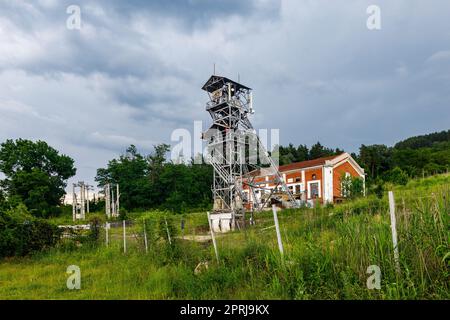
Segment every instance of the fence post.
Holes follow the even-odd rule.
[[[126,246],[126,222],[127,221],[123,220],[123,249],[125,254],[127,249]]]
[[[108,222],[106,222],[105,227],[105,233],[106,237],[105,239],[106,243],[106,247],[109,247],[109,230],[110,226]]]
[[[211,213],[207,212],[207,216],[210,229],[210,231],[212,239],[213,245],[214,248],[217,261],[218,263],[219,261],[219,257],[216,242],[214,232],[211,223],[210,214]]]
[[[171,245],[172,243],[170,234],[168,226],[167,219],[165,218],[164,217],[165,221],[166,229],[168,237],[169,244]]]
[[[279,225],[276,209],[276,205],[272,205],[272,208],[274,219],[276,231],[279,250],[282,257],[284,255],[284,251],[281,237]]]
[[[143,220],[144,235],[144,239],[145,249],[146,253],[148,253],[148,248],[147,235],[146,230],[145,217]]]
[[[394,195],[392,191],[389,191],[388,194],[389,201],[390,215],[391,227],[392,237],[394,252],[394,257],[395,265],[397,273],[401,272],[400,271],[399,258],[398,248],[397,237],[396,223],[395,210],[395,204]]]
[[[184,236],[185,222],[184,218],[182,218],[181,221],[181,226],[182,236],[182,240],[184,240]]]

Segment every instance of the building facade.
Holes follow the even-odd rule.
[[[364,171],[348,153],[343,154],[279,166],[279,170],[287,186],[291,191],[296,199],[301,202],[313,205],[317,201],[321,203],[334,203],[339,202],[344,198],[342,184],[342,177],[348,176],[362,178],[365,190],[365,176]],[[260,202],[266,194],[273,192],[277,193],[277,190],[273,190],[274,186],[269,182],[272,180],[270,176],[265,176],[257,172],[252,182],[261,184],[261,188],[253,194],[249,192],[249,188],[244,185],[243,188],[249,200],[249,205],[248,210],[251,210],[253,199],[256,196]],[[280,205],[284,201],[280,196]],[[264,184],[265,180],[268,183]]]

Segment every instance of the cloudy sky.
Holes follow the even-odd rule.
[[[234,79],[239,73],[241,82],[253,88],[255,113],[252,120],[256,128],[280,128],[280,143],[311,144],[319,140],[323,144],[355,152],[361,144],[383,143],[390,145],[401,139],[414,135],[449,129],[450,119],[450,0],[421,1],[309,0],[220,0],[124,1],[0,0],[0,141],[10,138],[42,139],[76,160],[77,176],[72,180],[85,180],[92,183],[97,168],[105,166],[108,160],[121,154],[128,145],[134,144],[144,153],[150,152],[154,144],[170,141],[171,132],[179,127],[193,131],[193,120],[202,120],[205,129],[210,122],[204,107],[207,97],[200,88],[212,73],[215,62],[217,73]],[[381,30],[368,30],[366,7],[374,4],[381,8]],[[77,4],[81,10],[81,29],[67,29],[67,7]]]

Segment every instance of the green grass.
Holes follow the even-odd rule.
[[[154,236],[165,232],[159,223],[166,214],[158,212],[131,214],[134,224],[127,228],[127,254],[122,253],[122,228],[113,228],[110,232],[110,246],[106,248],[103,233],[98,247],[85,245],[79,248],[63,245],[30,257],[6,259],[0,262],[0,299],[449,299],[449,243],[450,175],[443,175],[425,179],[412,181],[405,187],[392,186],[395,196],[401,272],[395,270],[387,199],[365,198],[334,207],[294,210],[286,210],[278,214],[285,253],[283,260],[279,253],[271,211],[258,214],[256,226],[217,237],[220,262],[216,263],[212,244],[182,240],[181,218],[185,218],[185,234],[206,234],[208,223],[204,213],[181,216],[167,216],[172,232],[172,245],[163,237]],[[78,265],[81,269],[81,290],[68,290],[66,268],[70,265]],[[378,265],[381,269],[381,290],[368,290],[366,284],[369,275],[366,271],[369,265]],[[149,253],[144,251],[142,222],[145,217],[149,241]],[[195,266],[201,261],[208,261],[210,267],[199,274],[194,273]]]

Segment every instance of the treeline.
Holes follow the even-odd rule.
[[[395,182],[404,184],[410,178],[416,178],[441,173],[447,172],[450,167],[450,130],[413,137],[399,142],[392,147],[388,147],[385,145],[362,145],[356,159],[366,171],[369,181],[375,181],[381,179],[385,181]]]
[[[180,212],[209,209],[212,204],[213,169],[203,161],[199,164],[187,163],[173,163],[167,159],[168,144],[156,145],[152,154],[144,155],[139,153],[135,146],[130,146],[123,155],[109,161],[106,167],[97,170],[96,180],[100,188],[109,182],[119,184],[121,193],[121,208],[128,210],[163,209]],[[0,145],[0,171],[4,177],[0,182],[0,213],[5,212],[23,203],[31,215],[42,218],[59,215],[61,211],[61,200],[65,193],[67,180],[76,174],[73,158],[63,155],[43,141],[18,140],[8,140]],[[386,182],[404,184],[412,178],[447,172],[450,166],[450,130],[414,137],[399,142],[392,147],[384,145],[361,145],[358,154],[352,154],[356,161],[365,169],[369,191],[377,190],[382,193],[382,185]],[[309,148],[305,145],[279,146],[277,155],[281,165],[343,153],[345,150],[328,148],[318,142]],[[102,203],[90,207],[96,210],[103,210]]]
[[[67,155],[63,155],[43,141],[18,140],[8,140],[0,145],[0,172],[2,176],[0,183],[0,256],[24,255],[34,251],[55,245],[60,235],[60,230],[46,218],[60,215],[62,211],[62,198],[69,178],[75,175],[74,160]],[[106,167],[97,170],[96,180],[100,188],[107,183],[116,183],[120,185],[121,197],[121,208],[127,210],[165,209],[177,213],[209,209],[212,205],[213,168],[202,160],[200,164],[173,163],[165,158],[169,150],[169,144],[156,145],[154,152],[148,155],[142,155],[132,144],[120,158],[110,160]],[[366,170],[368,193],[374,193],[380,196],[384,193],[384,184],[389,181],[398,184],[405,184],[410,178],[446,172],[450,166],[450,130],[437,133],[409,138],[390,147],[383,145],[361,145],[358,154],[352,154],[356,161]],[[286,147],[280,146],[278,153],[281,165],[343,153],[343,150],[324,147],[319,142],[309,148],[303,144],[295,148],[291,143]],[[103,211],[103,202],[90,205],[94,210]],[[348,190],[356,186],[352,180]]]
[[[328,156],[337,155],[343,153],[344,151],[338,148],[334,149],[325,147],[319,142],[315,143],[317,144],[312,145],[310,149],[305,145],[300,145],[296,147],[291,143],[286,147],[282,145],[278,146],[278,153],[272,153],[273,158],[274,157],[278,156],[280,166],[292,163],[315,159]]]
[[[405,184],[409,179],[447,172],[450,167],[450,130],[440,132],[412,137],[397,143],[392,147],[377,144],[373,145],[361,145],[358,154],[352,153],[352,157],[364,168],[367,175],[367,182],[370,184],[379,184],[385,182],[391,182],[401,184]],[[281,165],[339,154],[345,151],[338,148],[334,149],[325,147],[318,142],[309,149],[306,145],[299,145],[297,148],[290,143],[287,147],[279,146],[279,159]]]
[[[438,144],[444,142],[450,142],[450,130],[446,130],[448,131],[443,131],[409,138],[395,144],[394,148],[399,149],[411,149],[430,148],[434,147]]]
[[[156,208],[169,210],[180,213],[192,210],[202,210],[210,208],[212,204],[212,197],[211,188],[213,176],[212,166],[205,164],[195,164],[173,163],[165,158],[171,147],[165,144],[156,145],[153,153],[146,156],[139,153],[135,146],[131,146],[127,149],[125,154],[116,159],[109,161],[107,167],[98,169],[96,179],[100,188],[107,183],[117,183],[120,187],[121,207],[130,210]]]

